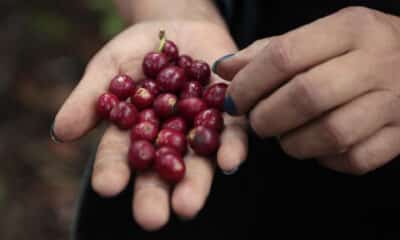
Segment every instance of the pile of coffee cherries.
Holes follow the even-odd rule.
[[[172,183],[177,183],[184,177],[186,168],[183,159],[189,145],[196,154],[203,156],[213,156],[219,148],[220,140],[220,134],[224,125],[222,115],[224,97],[227,85],[223,83],[209,85],[211,72],[208,64],[200,60],[193,60],[189,55],[179,55],[179,50],[175,43],[165,39],[165,34],[160,32],[160,46],[158,51],[150,52],[144,57],[142,66],[143,72],[146,78],[136,83],[129,75],[119,74],[112,79],[107,92],[99,97],[97,103],[97,113],[100,118],[110,121],[121,129],[130,130],[130,136],[131,142],[128,156],[130,167],[135,170],[142,171],[152,168],[166,181]]]

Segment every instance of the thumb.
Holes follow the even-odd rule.
[[[263,38],[265,39],[258,40],[254,42],[250,45],[244,49],[236,53],[230,54],[223,56],[216,60],[212,66],[212,71],[218,75],[225,80],[231,81],[235,75],[244,67],[267,45],[271,38]]]

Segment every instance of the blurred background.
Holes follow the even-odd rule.
[[[123,24],[110,0],[73,0],[65,1],[43,0],[28,1],[16,0],[0,0],[0,7],[0,157],[0,240],[19,239],[68,239],[68,233],[75,209],[81,176],[86,162],[100,134],[99,129],[78,142],[65,144],[53,144],[49,138],[49,128],[58,109],[79,80],[86,64],[97,50],[112,37],[123,29]]]

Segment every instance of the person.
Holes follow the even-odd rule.
[[[116,0],[123,17],[132,25],[105,46],[90,62],[81,81],[65,102],[56,116],[52,131],[53,137],[60,141],[69,141],[77,139],[95,127],[97,122],[93,106],[98,96],[106,89],[110,79],[119,72],[124,72],[139,80],[142,76],[140,65],[144,54],[155,48],[157,34],[160,29],[166,30],[168,38],[176,42],[182,52],[213,63],[214,79],[222,78],[230,82],[225,101],[225,109],[231,116],[225,116],[226,127],[221,137],[221,146],[217,155],[217,162],[191,154],[186,158],[187,172],[185,179],[174,187],[165,184],[153,173],[138,174],[130,173],[126,160],[129,142],[128,133],[109,126],[100,142],[94,159],[88,166],[73,232],[76,239],[103,239],[129,237],[140,239],[171,239],[234,238],[251,239],[257,237],[300,237],[376,239],[398,239],[400,235],[397,222],[399,199],[396,194],[400,175],[400,164],[395,160],[400,151],[399,77],[400,73],[400,31],[399,4],[395,1],[320,1],[311,3],[287,1],[216,1],[176,0],[172,1]]]

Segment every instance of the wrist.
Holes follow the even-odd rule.
[[[212,0],[172,0],[174,1],[156,0],[151,1],[145,0],[131,0],[130,9],[131,14],[130,23],[134,24],[142,22],[155,21],[185,21],[208,22],[213,24],[222,26],[226,28],[225,22],[224,22]]]

